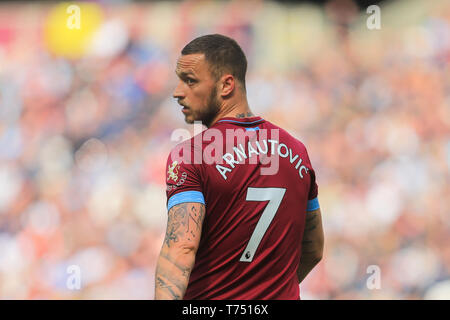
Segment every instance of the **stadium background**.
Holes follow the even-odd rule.
[[[248,57],[249,65],[247,83],[249,104],[254,112],[285,128],[305,143],[316,171],[326,239],[324,259],[301,285],[302,299],[401,299],[450,298],[450,54],[450,1],[381,1],[381,30],[370,30],[366,27],[367,13],[353,1],[325,1],[323,5],[250,1],[214,2],[210,1],[158,2],[75,3],[81,7],[81,29],[66,28],[68,3],[0,3],[0,299],[152,299],[155,265],[164,234],[166,219],[164,182],[166,157],[174,142],[169,139],[175,128],[188,128],[179,107],[171,97],[176,81],[174,67],[181,48],[196,35],[218,32],[234,37],[242,46]],[[81,289],[73,291],[67,287],[68,269],[73,264],[81,269]],[[367,267],[377,265],[381,271],[381,288],[372,290],[367,287]]]

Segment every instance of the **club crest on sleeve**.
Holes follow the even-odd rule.
[[[186,172],[182,172],[180,178],[180,166],[177,161],[173,161],[171,165],[169,165],[167,173],[168,177],[167,178],[167,191],[171,191],[176,189],[185,183],[186,180],[188,175]]]
[[[167,176],[167,180],[168,182],[171,178],[175,183],[178,181],[178,177],[179,171],[180,166],[177,161],[173,161],[171,165],[169,165],[167,173],[168,177]]]

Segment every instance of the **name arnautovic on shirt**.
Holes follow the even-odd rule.
[[[292,148],[288,143],[280,142],[278,129],[271,129],[269,139],[268,130],[262,129],[257,131],[240,129],[236,130],[227,129],[225,140],[221,131],[213,128],[195,135],[193,139],[186,140],[175,147],[171,153],[171,158],[178,163],[215,165],[216,169],[224,180],[227,180],[227,174],[233,171],[238,165],[255,164],[260,163],[267,166],[261,166],[261,175],[274,175],[278,173],[280,158],[287,158],[292,166],[298,174],[300,179],[304,179],[304,174],[308,172],[308,168],[302,164],[303,160],[299,155],[294,153]],[[194,144],[193,154],[189,151]],[[207,143],[206,147],[202,148],[204,142]],[[186,134],[182,137],[186,138]]]
[[[260,157],[260,163],[266,163],[268,158],[272,163],[274,159],[278,165],[279,162],[277,157],[288,158],[290,163],[298,172],[299,178],[304,179],[303,172],[308,173],[308,168],[302,164],[303,160],[298,154],[293,155],[292,148],[283,143],[281,143],[275,139],[264,139],[260,141],[248,141],[246,149],[242,144],[233,147],[233,154],[227,153],[222,156],[223,160],[228,164],[226,165],[216,164],[216,168],[223,178],[225,180],[227,180],[227,172],[232,172],[236,166],[245,162],[245,160],[254,156],[267,155],[270,143],[270,156],[266,157]]]

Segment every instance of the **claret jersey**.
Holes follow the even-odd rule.
[[[299,264],[306,212],[318,209],[318,189],[314,172],[304,145],[284,130],[260,117],[242,118],[225,117],[200,134],[176,146],[169,155],[166,168],[167,204],[168,210],[179,203],[188,202],[200,202],[205,204],[206,210],[199,247],[184,299],[299,299],[299,287],[296,271]]]

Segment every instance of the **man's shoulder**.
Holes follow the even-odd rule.
[[[298,137],[298,133],[292,131],[292,133],[286,129],[283,128],[275,124],[270,121],[266,120],[267,126],[268,127],[272,129],[276,129],[279,130],[279,137],[284,141],[294,144],[301,149],[307,150],[305,145],[302,141],[300,137]]]
[[[206,131],[202,131],[204,132],[195,135],[182,141],[177,143],[176,145],[171,148],[170,152],[177,151],[184,149],[193,151],[196,149],[202,149],[202,134]]]
[[[222,142],[220,141],[226,142],[226,134],[227,129],[233,129],[224,124],[219,126],[219,125],[209,128],[207,128],[201,132],[176,144],[170,151],[178,151],[181,149],[191,150],[191,152],[199,151],[200,153],[204,149],[212,142]],[[245,128],[239,128],[243,130]]]
[[[174,165],[172,164],[180,165],[184,167],[188,166],[202,163],[203,147],[202,137],[202,133],[195,135],[180,142],[171,148],[169,153],[167,157],[167,166]]]

